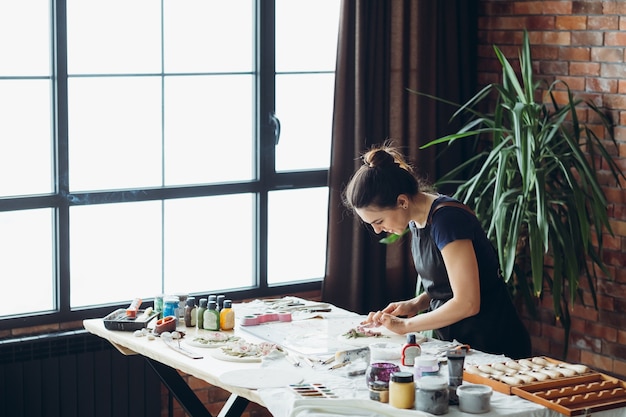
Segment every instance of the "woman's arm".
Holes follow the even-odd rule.
[[[480,287],[478,265],[472,241],[467,239],[453,241],[446,245],[441,252],[447,269],[453,296],[450,300],[436,310],[405,319],[398,318],[396,314],[390,314],[388,310],[393,303],[384,310],[369,314],[367,321],[377,325],[382,325],[390,330],[400,334],[441,328],[452,324],[478,313],[480,309]]]

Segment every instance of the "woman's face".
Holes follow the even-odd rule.
[[[360,218],[366,223],[371,225],[376,234],[384,232],[400,235],[404,232],[409,222],[409,217],[408,210],[404,209],[400,205],[393,208],[383,209],[370,206],[368,207],[355,209],[355,211]]]

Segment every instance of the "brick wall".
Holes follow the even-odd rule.
[[[600,107],[605,109],[616,125],[614,133],[619,145],[614,154],[623,170],[626,166],[626,1],[523,1],[481,0],[478,27],[479,50],[478,71],[480,84],[484,85],[499,80],[500,69],[491,45],[497,45],[512,60],[517,57],[524,29],[528,29],[537,77],[564,80],[578,97],[590,99]],[[615,236],[606,235],[604,259],[611,274],[600,278],[597,283],[598,311],[593,306],[591,294],[587,289],[584,295],[584,304],[576,303],[571,311],[572,323],[567,361],[587,364],[601,371],[621,377],[626,376],[626,257],[623,250],[626,246],[626,192],[607,180],[604,191],[608,199],[608,209]],[[563,347],[563,328],[554,321],[549,296],[539,305],[541,320],[533,321],[527,316],[535,353],[560,358]],[[586,121],[587,114],[578,115]]]

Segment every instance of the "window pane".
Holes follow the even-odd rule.
[[[161,7],[159,1],[149,0],[93,0],[89,1],[79,0],[67,0],[67,22],[68,74],[150,73],[161,72]]]
[[[27,210],[10,212],[0,212],[0,278],[3,288],[3,301],[0,305],[0,316],[4,316],[53,310],[55,306],[54,297],[54,278],[52,209]]]
[[[50,5],[48,0],[32,0],[28,1],[0,1],[0,57],[0,76],[49,76],[51,67],[50,54]]]
[[[215,291],[240,287],[250,287],[255,284],[254,249],[255,245],[254,210],[254,200],[252,194],[169,200],[165,202],[165,262],[165,292],[174,294]]]
[[[330,150],[332,131],[332,117],[334,93],[334,74],[299,74],[297,75],[277,75],[276,80],[276,112],[281,122],[281,134],[279,143],[276,149],[276,171],[294,171],[310,169],[328,169],[330,162]]]
[[[71,307],[77,307],[127,301],[136,297],[149,298],[161,293],[162,267],[161,221],[162,205],[159,200],[149,202],[109,204],[105,205],[75,206],[70,208],[70,246]]]
[[[70,186],[72,190],[93,190],[159,186],[162,182],[162,169],[161,94],[160,77],[115,77],[113,78],[70,78],[68,84],[69,130],[69,160]]]
[[[253,77],[249,75],[234,75],[230,76],[207,76],[167,77],[165,85],[165,176],[167,185],[225,182],[240,180],[248,180],[253,177],[254,139],[253,116]],[[232,156],[232,152],[236,152],[236,161]]]
[[[0,179],[0,196],[11,196],[48,193],[52,192],[52,162],[51,113],[50,80],[27,80],[0,80]]]
[[[164,5],[164,59],[165,71],[170,73],[217,72],[250,72],[253,68],[253,0],[210,1],[202,0],[165,0]]]
[[[293,71],[335,71],[339,15],[341,2],[337,0],[276,0],[276,68],[278,72]]]
[[[327,238],[327,221],[328,187],[292,190],[282,190],[269,193],[268,209],[269,213],[268,226],[268,285],[277,284],[292,281],[324,278],[325,271]],[[297,201],[298,208],[297,215],[294,209],[294,205]]]

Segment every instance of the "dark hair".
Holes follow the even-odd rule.
[[[414,196],[420,191],[422,183],[415,175],[413,169],[402,154],[387,142],[381,145],[375,145],[362,156],[364,164],[354,173],[343,193],[343,202],[345,206],[353,210],[357,208],[372,206],[379,208],[391,208],[396,206],[397,198],[401,193],[410,196]]]

